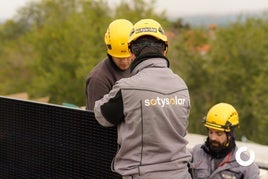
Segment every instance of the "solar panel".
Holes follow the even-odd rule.
[[[113,179],[122,178],[115,173],[111,172],[110,165],[113,158],[116,152],[117,147],[116,140],[117,137],[116,128],[104,128],[97,123],[92,112],[55,105],[15,99],[4,97],[0,97],[0,172],[2,178],[71,178]]]

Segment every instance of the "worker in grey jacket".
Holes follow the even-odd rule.
[[[192,150],[192,162],[190,165],[193,179],[227,179],[231,178],[238,179],[259,179],[259,169],[257,165],[250,159],[251,155],[247,155],[247,153],[240,153],[240,152],[236,155],[239,150],[235,143],[234,128],[239,125],[239,121],[238,114],[236,110],[232,105],[225,103],[220,103],[213,106],[209,111],[206,117],[204,122],[204,126],[208,128],[208,137],[204,145],[197,144]]]
[[[119,149],[113,161],[112,166],[113,170],[121,175],[125,179],[169,179],[190,178],[187,165],[191,158],[190,153],[186,151],[187,140],[184,138],[187,132],[188,119],[190,108],[190,101],[188,89],[183,79],[173,73],[169,66],[169,62],[165,55],[167,51],[168,41],[163,29],[159,23],[151,19],[142,19],[135,24],[129,39],[129,47],[135,58],[131,66],[131,77],[122,79],[116,82],[112,90],[100,100],[96,101],[94,109],[95,116],[100,124],[107,127],[114,126],[118,126],[118,139]]]

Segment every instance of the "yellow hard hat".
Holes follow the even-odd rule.
[[[132,41],[134,41],[140,37],[143,36],[147,35],[155,37],[157,39],[161,40],[167,44],[168,43],[167,36],[166,36],[164,31],[160,24],[156,21],[152,19],[143,19],[134,24],[134,25],[133,29],[129,37],[128,41],[129,45]]]
[[[130,33],[133,28],[133,24],[129,21],[125,19],[117,19],[110,23],[105,34],[104,39],[106,45],[107,53],[112,56],[120,58],[124,58],[132,56],[128,48],[128,38]]]
[[[239,124],[239,119],[238,114],[236,110],[232,105],[225,103],[219,103],[215,105],[208,111],[208,112],[204,122],[204,126],[210,128],[222,131],[229,132],[230,132],[232,128],[238,126]]]

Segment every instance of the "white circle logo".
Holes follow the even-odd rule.
[[[245,161],[241,159],[241,153],[242,153],[248,150],[249,149],[245,146],[241,146],[243,147],[240,147],[237,151],[235,155],[235,157],[238,163],[242,166],[248,166],[252,164],[254,162],[255,158],[255,153],[251,150],[248,151],[250,156],[249,155],[249,159]]]

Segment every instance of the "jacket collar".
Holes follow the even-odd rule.
[[[166,65],[164,66],[169,67],[169,61],[164,55],[160,54],[143,54],[145,55],[141,55],[136,58],[132,63],[130,69],[131,73],[134,73],[134,75],[137,71],[136,67],[139,65],[140,66],[139,64],[144,62],[145,61],[149,60],[151,61],[147,63],[148,65],[148,63],[153,65],[154,63],[155,62],[151,60],[154,59],[159,59],[164,60],[166,64]]]

